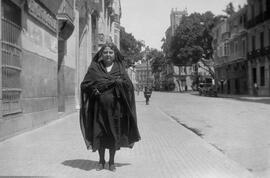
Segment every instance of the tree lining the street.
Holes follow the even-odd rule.
[[[232,2],[229,2],[226,7],[223,11],[224,12],[228,15],[226,16],[231,16],[232,15],[236,12]],[[241,6],[238,7],[241,8]]]
[[[175,66],[184,66],[191,65],[198,62],[202,58],[207,59],[211,59],[213,51],[212,46],[212,41],[211,30],[214,25],[216,20],[214,14],[209,11],[202,14],[198,13],[193,13],[188,16],[183,16],[183,17],[177,29],[176,28],[176,33],[173,37],[169,46],[170,51],[171,55],[170,57]]]
[[[155,49],[150,49],[150,50],[147,57],[147,58],[152,60],[150,61],[151,69],[152,73],[157,73],[161,72],[162,68],[163,65],[164,67],[164,65],[166,61],[165,62],[165,57],[162,51]]]
[[[204,60],[206,59],[200,59],[198,62],[198,67],[199,67],[208,72],[213,79],[215,79],[215,73],[213,69],[213,64],[214,66],[213,62],[214,63],[212,59]],[[202,65],[200,63],[201,61]]]
[[[194,82],[198,84],[199,80],[198,71],[198,66],[202,69],[207,71],[214,80],[215,78],[215,73],[213,67],[213,63],[212,56],[213,52],[212,43],[213,38],[211,34],[212,32],[212,28],[219,23],[223,19],[227,17],[224,15],[219,15],[215,16],[212,12],[208,11],[204,13],[198,13],[196,12],[189,15],[184,15],[181,20],[179,26],[177,27],[175,35],[170,38],[163,39],[163,43],[162,48],[170,62],[174,65],[179,67],[186,66],[190,66],[195,64],[195,75],[197,75]]]
[[[142,51],[142,47],[144,47],[144,43],[143,42],[136,39],[135,38],[132,34],[133,33],[128,33],[126,32],[124,27],[121,27],[120,30],[120,51],[123,56],[124,56],[127,63],[127,67],[134,66],[134,63],[142,59],[143,55]]]
[[[212,62],[207,62],[207,60],[211,60],[213,52],[212,43],[213,38],[211,34],[211,29],[223,19],[234,14],[235,13],[235,9],[232,2],[229,2],[223,11],[228,15],[219,15],[215,16],[210,10],[204,13],[198,13],[196,12],[189,15],[183,15],[183,16],[174,36],[172,36],[170,40],[168,37],[162,39],[163,43],[162,48],[166,55],[172,63],[176,66],[189,66],[196,63],[203,58],[202,62],[206,65]],[[208,66],[207,70],[211,70]],[[213,73],[213,71],[210,72]]]
[[[174,35],[171,40],[167,41],[167,39],[162,39],[163,43],[162,47],[165,53],[169,53],[169,57],[171,58],[173,63],[177,66],[186,65],[190,63],[196,63],[199,59],[203,58],[207,60],[211,58],[213,53],[212,44],[213,37],[212,37],[211,33],[212,28],[223,19],[234,14],[235,13],[235,9],[232,2],[229,2],[226,7],[223,11],[227,14],[227,16],[223,15],[218,15],[216,16],[210,11],[203,13],[194,12],[189,15],[183,15],[179,25],[178,26]],[[166,44],[165,42],[170,43]]]

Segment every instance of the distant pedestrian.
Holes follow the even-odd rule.
[[[259,88],[257,84],[258,83],[254,83],[254,95],[257,96],[258,96],[258,90]]]
[[[106,43],[97,53],[94,57],[92,62],[89,67],[87,72],[81,85],[81,98],[80,121],[81,129],[87,148],[90,149],[94,152],[98,149],[99,157],[99,162],[96,168],[96,170],[104,169],[105,163],[105,149],[109,149],[109,170],[114,171],[116,170],[114,162],[115,152],[122,147],[127,147],[132,148],[135,142],[139,141],[140,137],[137,125],[134,91],[133,85],[126,72],[124,59],[115,45],[111,43]]]
[[[151,96],[152,92],[152,88],[151,90],[150,88],[146,86],[144,91],[144,95],[146,100],[146,105],[149,105],[149,100]]]
[[[138,88],[137,88],[137,93],[138,97],[140,93],[140,89]]]

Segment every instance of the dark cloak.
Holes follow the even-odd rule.
[[[105,47],[103,47],[95,56],[89,68],[81,85],[81,97],[80,120],[81,129],[87,148],[96,151],[102,144],[102,140],[104,133],[110,133],[112,146],[116,149],[120,149],[120,147],[127,147],[132,148],[135,142],[140,141],[140,135],[138,130],[136,112],[134,90],[133,85],[126,72],[124,59],[117,48],[113,47],[115,54],[115,60],[111,72],[107,72],[106,69],[100,60],[103,51]],[[108,108],[105,103],[105,108],[100,99],[107,94],[108,92],[114,101]],[[117,125],[111,126],[112,121],[117,121]],[[117,127],[110,129],[108,132],[108,122],[110,127]],[[101,93],[97,95],[95,92],[97,90]],[[106,121],[107,118],[110,121]]]

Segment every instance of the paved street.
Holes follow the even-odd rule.
[[[228,98],[217,97],[219,98],[200,96],[195,94],[181,93],[162,93],[158,92],[153,94],[151,100],[151,104],[154,105],[186,127],[189,128],[199,135],[206,141],[214,146],[226,155],[251,171],[256,176],[265,178],[270,177],[270,134],[269,130],[270,126],[270,97],[251,97],[245,96],[241,97],[237,96],[225,96]]]
[[[78,113],[74,113],[38,129],[20,135],[7,140],[0,143],[0,176],[28,176],[83,177],[115,177],[119,178],[136,177],[157,178],[161,177],[190,178],[249,178],[253,175],[245,168],[225,155],[213,146],[202,139],[195,134],[166,115],[159,109],[162,103],[166,111],[171,111],[166,107],[179,101],[180,109],[183,105],[198,115],[200,115],[196,110],[192,109],[191,103],[200,101],[207,102],[207,100],[196,96],[169,94],[164,94],[153,93],[150,105],[145,105],[144,99],[141,95],[136,98],[139,128],[143,139],[131,149],[121,149],[116,156],[116,161],[117,171],[114,173],[107,170],[99,171],[94,170],[98,159],[97,154],[86,150],[79,128],[78,117]],[[183,111],[180,117],[186,116],[187,110]],[[175,106],[172,111],[179,112]]]

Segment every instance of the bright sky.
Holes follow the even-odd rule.
[[[165,35],[165,31],[170,25],[170,13],[172,8],[176,8],[179,10],[183,10],[187,7],[188,14],[195,12],[203,13],[207,11],[212,11],[216,15],[221,14],[225,14],[221,11],[226,8],[226,6],[229,2],[233,2],[235,9],[237,10],[239,5],[243,6],[243,4],[246,4],[246,0],[121,0],[122,17],[121,18],[121,26],[125,27],[126,32],[132,33],[137,40],[144,40],[146,45],[150,46],[152,48],[160,49],[162,44],[161,40]]]

